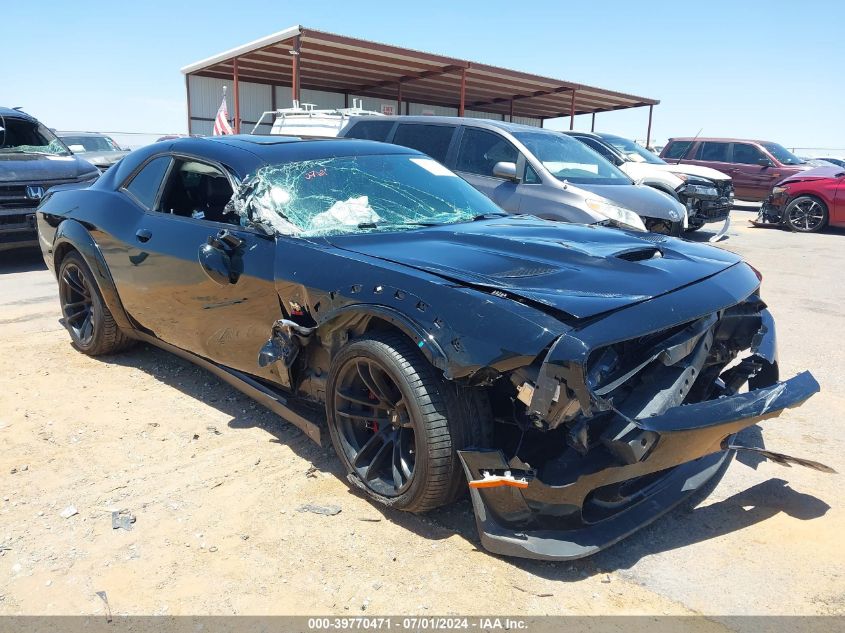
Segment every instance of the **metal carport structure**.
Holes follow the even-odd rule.
[[[186,78],[189,132],[194,132],[212,120],[214,115],[209,108],[214,99],[203,96],[204,106],[197,107],[198,94],[203,88],[199,78],[222,81],[232,87],[234,127],[239,132],[243,123],[256,123],[244,117],[245,98],[260,100],[247,108],[253,113],[290,106],[283,99],[302,101],[304,96],[333,103],[319,103],[319,107],[349,107],[353,98],[380,100],[382,109],[401,114],[427,114],[426,106],[442,109],[435,113],[492,117],[538,124],[549,118],[570,117],[570,130],[576,115],[591,114],[594,129],[596,113],[647,106],[649,110],[647,140],[650,140],[653,108],[658,100],[450,57],[325,32],[297,25],[181,68]]]

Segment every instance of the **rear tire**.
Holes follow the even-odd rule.
[[[491,416],[486,396],[477,389],[465,388],[446,381],[409,339],[399,333],[377,332],[349,343],[333,359],[328,378],[326,404],[328,424],[334,448],[350,475],[351,480],[379,503],[402,510],[419,513],[450,503],[462,492],[465,479],[456,451],[471,446],[483,446],[486,442],[485,429],[489,428]]]
[[[61,261],[58,274],[59,294],[63,317],[63,323],[70,334],[73,345],[80,351],[91,356],[96,356],[117,353],[132,345],[133,340],[125,336],[117,326],[111,313],[105,303],[91,271],[79,252],[71,251]]]
[[[808,233],[818,232],[828,224],[828,209],[822,200],[812,196],[799,196],[790,202],[784,211],[783,218],[784,224],[792,230],[797,232]]]

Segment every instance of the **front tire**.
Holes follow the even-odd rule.
[[[785,225],[795,232],[810,233],[821,231],[828,223],[828,210],[823,201],[812,196],[799,196],[790,202],[784,211],[783,220]]]
[[[379,332],[349,343],[333,359],[328,378],[326,404],[328,424],[334,448],[353,480],[372,498],[385,505],[411,512],[424,512],[449,503],[459,495],[465,480],[456,450],[484,444],[483,429],[490,423],[489,404],[477,390],[459,387],[444,380],[412,342],[401,334]]]
[[[133,342],[120,331],[102,297],[91,270],[78,252],[72,251],[61,260],[58,277],[59,285],[59,295],[63,317],[63,322],[71,337],[73,345],[80,351],[88,355],[96,356],[116,353],[128,347]]]

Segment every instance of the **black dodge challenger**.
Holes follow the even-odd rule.
[[[91,355],[114,354],[140,339],[198,363],[268,407],[320,443],[326,429],[352,483],[381,504],[420,513],[452,502],[468,485],[483,546],[495,553],[555,560],[583,557],[624,538],[715,478],[740,446],[733,444],[737,431],[802,403],[819,389],[809,372],[779,381],[774,323],[760,295],[760,275],[737,256],[715,248],[663,236],[505,215],[487,198],[428,156],[405,148],[365,141],[236,136],[162,142],[133,152],[86,189],[58,188],[49,191],[37,214],[43,258],[58,278],[63,323],[79,351]],[[763,455],[780,461],[795,459],[763,450]]]

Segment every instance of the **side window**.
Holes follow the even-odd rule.
[[[692,141],[675,141],[670,143],[663,153],[663,158],[672,159],[679,159],[683,157],[689,149],[692,144]]]
[[[166,183],[157,211],[200,220],[235,224],[239,224],[239,216],[224,211],[234,192],[228,179],[219,168],[197,161],[179,158],[171,171]]]
[[[495,164],[499,162],[511,162],[516,163],[518,156],[518,151],[510,142],[496,134],[483,130],[472,128],[466,128],[463,133],[458,153],[455,171],[462,171],[485,176],[492,176]]]
[[[702,142],[698,152],[697,160],[706,161],[729,162],[728,149],[730,144],[721,142]]]
[[[122,188],[128,192],[143,206],[148,209],[152,209],[163,178],[171,161],[170,157],[162,156],[152,160],[136,174],[128,184]]]
[[[365,140],[384,141],[386,140],[394,123],[393,121],[373,120],[371,121],[360,121],[354,124],[344,136],[348,138],[353,138]]]
[[[540,177],[526,160],[525,167],[525,172],[523,182],[525,184],[537,184],[541,183]]]
[[[756,147],[752,145],[744,143],[734,143],[733,148],[733,162],[743,164],[756,165],[760,159],[765,157],[761,151]]]
[[[439,162],[444,163],[449,146],[455,127],[451,126],[420,124],[400,124],[397,128],[392,143],[418,150],[430,156]]]
[[[601,143],[592,138],[582,137],[578,137],[578,140],[582,142],[593,150],[601,155],[615,165],[618,160],[617,156]]]

